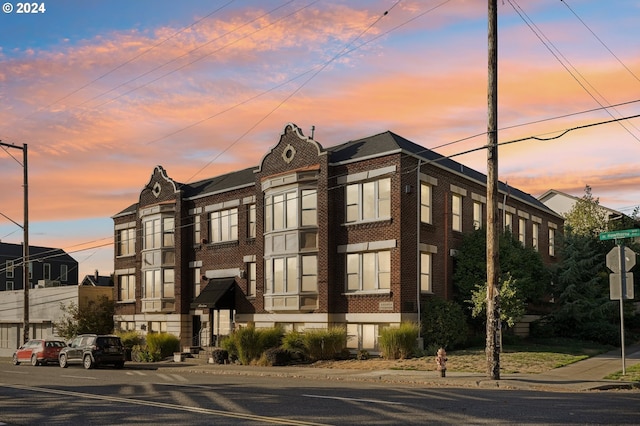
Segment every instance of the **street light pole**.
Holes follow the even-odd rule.
[[[30,285],[29,274],[29,227],[28,204],[28,177],[27,154],[27,144],[23,144],[23,163],[24,197],[24,218],[23,233],[24,237],[23,256],[23,273],[24,301],[23,310],[24,314],[23,319],[23,339],[25,344],[29,340],[30,336],[29,311],[29,289]]]
[[[21,149],[23,152],[23,179],[24,201],[24,222],[21,227],[23,230],[23,259],[22,263],[23,269],[23,289],[24,293],[23,308],[23,342],[26,343],[29,339],[30,334],[29,315],[29,289],[30,285],[29,278],[29,226],[28,203],[28,168],[27,161],[28,155],[27,144],[23,144],[22,147],[11,144],[7,144],[0,141],[0,145],[8,148]]]

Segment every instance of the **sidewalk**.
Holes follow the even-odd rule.
[[[180,363],[147,364],[147,368],[176,372],[191,372],[224,375],[230,375],[302,378],[321,380],[354,381],[413,384],[431,387],[466,387],[558,391],[580,391],[622,389],[640,389],[640,382],[625,382],[603,379],[608,375],[622,370],[621,350],[613,351],[540,374],[502,374],[500,380],[490,380],[485,374],[449,372],[443,379],[437,371],[391,370],[381,370],[369,371],[346,369],[320,368],[305,366],[262,367],[254,366],[203,364],[190,360]],[[625,348],[625,368],[640,363],[640,344]],[[129,368],[145,367],[139,364],[126,363]]]

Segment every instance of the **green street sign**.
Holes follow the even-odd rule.
[[[599,234],[599,240],[605,240],[620,239],[640,237],[640,228],[635,228],[633,229],[622,230],[605,232]]]

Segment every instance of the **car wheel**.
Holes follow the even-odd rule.
[[[19,365],[20,363],[16,354],[14,354],[13,357],[13,364],[15,365]]]
[[[59,356],[59,364],[61,368],[67,368],[68,366],[67,358],[66,355],[63,354]]]
[[[90,369],[94,367],[94,363],[90,355],[85,355],[84,359],[83,360],[83,364],[85,369]]]
[[[31,365],[34,366],[38,366],[40,364],[37,358],[37,355],[35,354],[34,353],[31,357]]]

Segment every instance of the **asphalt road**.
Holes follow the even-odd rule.
[[[622,391],[565,393],[517,390],[426,388],[410,385],[333,381],[296,378],[201,374],[135,368],[128,366],[121,370],[107,369],[86,370],[79,365],[63,369],[57,366],[12,365],[3,363],[0,367],[0,423],[15,425],[86,425],[125,424],[254,425],[277,424],[306,425],[319,424],[342,425],[482,424],[640,424],[640,392]]]

